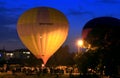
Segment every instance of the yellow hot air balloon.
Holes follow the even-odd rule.
[[[17,25],[17,29],[18,35],[23,43],[37,58],[41,58],[43,61],[45,65],[47,61],[53,54],[54,54],[59,47],[63,44],[67,37],[69,29],[68,22],[68,21],[64,14],[57,10],[52,8],[46,7],[40,7],[36,8],[33,8],[27,11],[21,15],[18,21]]]

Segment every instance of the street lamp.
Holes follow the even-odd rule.
[[[80,41],[79,39],[77,43],[78,49],[78,53],[80,53],[81,48],[83,45],[83,40],[81,38]]]

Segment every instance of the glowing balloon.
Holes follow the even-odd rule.
[[[50,56],[54,54],[59,47],[63,44],[67,37],[69,28],[67,19],[64,15],[64,14],[57,10],[52,8],[44,7],[37,7],[39,8],[34,8],[29,10],[22,14],[18,21],[17,26],[17,31],[20,38],[23,43],[37,58],[41,58],[43,61],[45,65]]]

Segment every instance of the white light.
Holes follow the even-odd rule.
[[[23,54],[30,54],[30,52],[23,52]]]
[[[26,52],[26,54],[30,54],[30,52]]]
[[[43,67],[46,65],[42,64],[42,68]]]
[[[13,56],[13,53],[10,53],[10,56]]]

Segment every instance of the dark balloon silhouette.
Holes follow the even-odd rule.
[[[111,28],[115,28],[115,29],[120,27],[120,20],[116,18],[112,17],[97,17],[99,18],[95,18],[87,22],[83,28],[82,33],[82,38],[85,39],[89,32],[94,28],[100,28],[102,32],[102,27],[104,29],[105,28],[109,28],[107,29]]]
[[[94,52],[95,50],[96,55],[94,56],[97,56],[96,59],[99,58],[97,59],[102,60],[98,63],[101,64],[101,72],[103,70],[105,71],[105,75],[108,75],[112,77],[113,78],[117,78],[114,76],[117,76],[119,71],[118,69],[120,65],[120,59],[119,55],[120,57],[119,51],[120,53],[120,34],[119,36],[120,30],[120,20],[116,18],[110,17],[98,17],[100,18],[95,18],[89,21],[88,22],[84,27],[82,33],[82,37],[85,41],[91,45],[91,48],[89,49],[93,48],[97,48],[93,50],[90,52]],[[103,68],[105,67],[105,69],[102,69]]]

